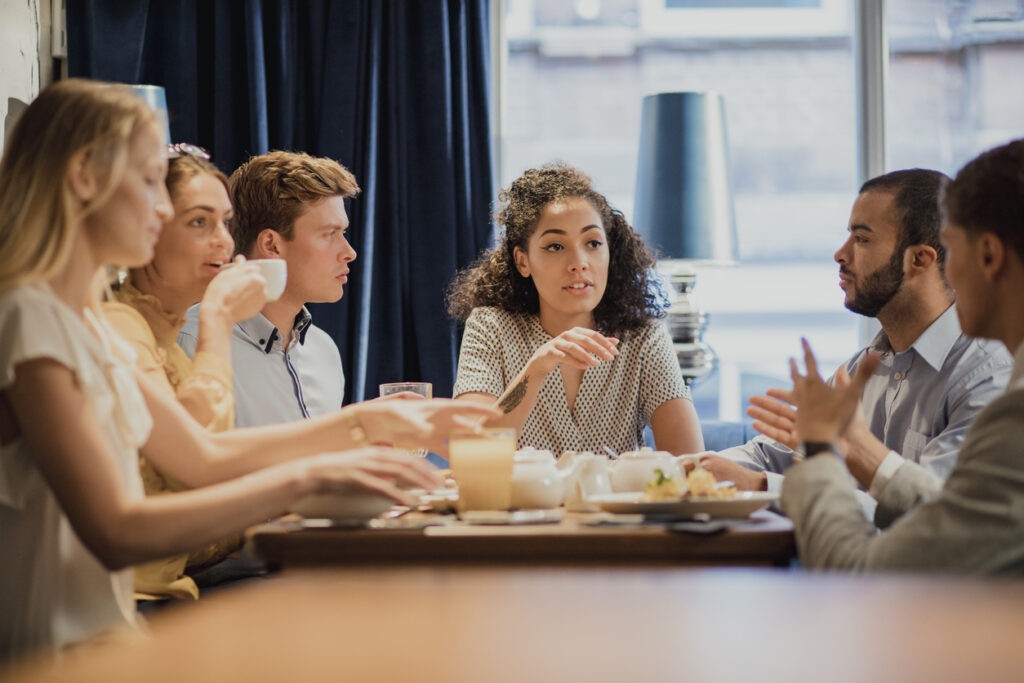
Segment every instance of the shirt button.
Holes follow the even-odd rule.
[[[893,378],[896,380],[901,380],[903,377],[903,373],[898,371],[894,373]]]

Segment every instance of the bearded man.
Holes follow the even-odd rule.
[[[865,182],[852,206],[847,239],[833,257],[839,265],[839,281],[848,310],[878,320],[882,329],[871,343],[842,366],[830,381],[845,384],[869,351],[878,352],[881,362],[866,382],[859,410],[838,443],[850,472],[862,488],[862,504],[877,526],[885,528],[893,519],[884,506],[874,507],[890,486],[905,500],[908,495],[924,499],[935,495],[954,466],[967,429],[977,414],[992,400],[1004,392],[1013,361],[1003,344],[966,337],[960,329],[953,292],[945,277],[945,250],[941,242],[941,195],[950,178],[934,170],[914,169],[891,172]],[[780,491],[783,471],[802,455],[798,449],[802,439],[792,429],[780,430],[776,425],[792,423],[791,392],[772,389],[767,397],[753,397],[750,414],[759,420],[753,425],[763,434],[741,446],[703,457],[701,463],[720,479],[732,480],[741,489]]]

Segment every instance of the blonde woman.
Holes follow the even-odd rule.
[[[257,313],[265,301],[263,279],[254,267],[242,264],[220,272],[231,260],[234,244],[227,227],[233,214],[227,190],[227,177],[208,160],[208,155],[196,146],[180,144],[170,146],[166,185],[175,214],[164,224],[149,264],[131,269],[114,291],[114,300],[104,304],[103,310],[112,326],[134,349],[136,367],[183,406],[198,423],[215,432],[234,428],[234,397],[232,387],[231,340],[232,325]],[[166,598],[197,599],[200,589],[189,575],[221,560],[241,545],[241,538],[235,536],[182,554],[141,565],[135,569],[136,598],[147,601]],[[199,342],[194,360],[176,343],[188,307],[202,299]],[[143,458],[140,468],[147,496],[183,489],[181,483],[164,476]]]
[[[163,224],[173,214],[164,183],[166,164],[162,127],[151,110],[121,87],[71,79],[50,86],[29,106],[10,135],[0,167],[0,533],[4,546],[0,559],[0,660],[10,659],[31,650],[56,648],[136,623],[131,572],[123,568],[215,541],[281,512],[307,493],[363,487],[405,501],[400,485],[435,486],[437,477],[417,459],[366,443],[382,441],[401,447],[441,448],[451,427],[493,415],[489,410],[441,400],[379,402],[352,407],[326,417],[270,428],[211,433],[130,364],[131,350],[97,313],[96,275],[107,263],[135,267],[150,261]],[[161,470],[195,490],[146,498],[137,467],[140,454]],[[358,448],[346,454],[300,457],[342,448]]]

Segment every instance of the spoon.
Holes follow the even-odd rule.
[[[611,460],[616,460],[620,455],[617,453],[607,445],[603,445],[602,448],[608,455]]]

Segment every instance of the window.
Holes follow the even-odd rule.
[[[798,335],[806,334],[818,350],[824,367],[835,366],[858,349],[857,317],[845,311],[831,254],[845,238],[847,216],[857,187],[851,5],[849,0],[740,0],[713,3],[696,0],[509,0],[506,7],[508,53],[502,122],[501,181],[505,186],[525,169],[559,158],[584,169],[617,208],[632,216],[642,97],[648,93],[684,90],[718,90],[725,101],[741,262],[737,267],[702,271],[695,293],[711,320],[705,338],[719,354],[719,370],[694,387],[698,411],[704,419],[741,419],[749,394],[788,383],[787,358],[799,351]]]
[[[1024,89],[1016,83],[1024,66],[1024,4],[1003,0],[977,0],[973,2],[950,3],[943,0],[889,0],[886,5],[886,24],[890,46],[889,87],[887,97],[887,139],[892,167],[925,166],[952,174],[978,152],[1024,135]]]

